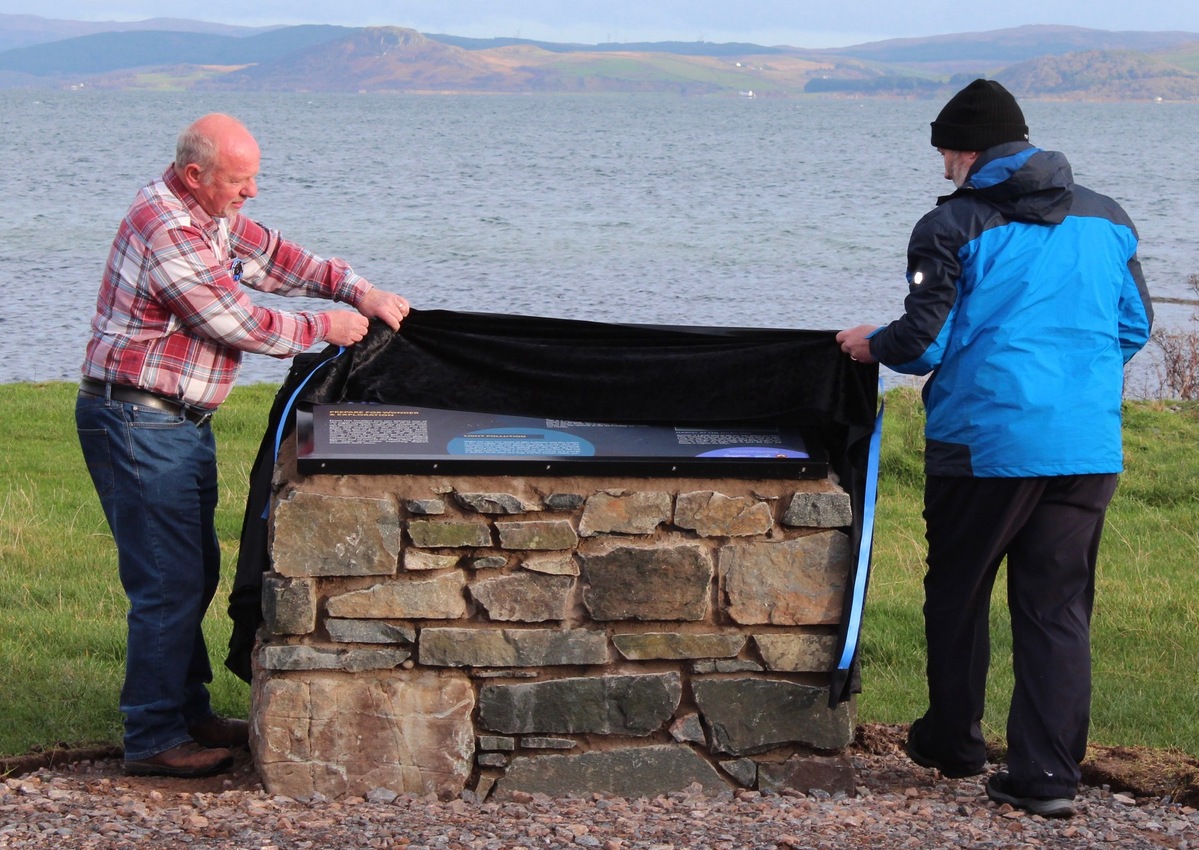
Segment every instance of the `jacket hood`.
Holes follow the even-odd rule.
[[[1059,152],[1042,150],[1024,142],[1013,142],[996,146],[983,152],[973,166],[964,185],[951,194],[938,199],[938,205],[960,197],[974,196],[995,207],[1011,220],[1033,223],[1058,224],[1064,220],[1072,205],[1074,192],[1072,169],[1065,155]]]

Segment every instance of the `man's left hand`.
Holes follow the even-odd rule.
[[[385,322],[393,331],[398,331],[402,321],[407,315],[410,309],[409,304],[405,298],[382,289],[375,287],[369,291],[357,306],[358,312],[369,318],[378,318]]]

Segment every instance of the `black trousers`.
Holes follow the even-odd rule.
[[[980,765],[986,758],[981,726],[990,653],[989,610],[991,593],[1001,562],[1007,558],[1007,587],[1013,639],[1014,686],[1008,720],[1008,769],[1016,789],[1027,796],[1073,796],[1077,788],[1089,730],[1091,689],[1090,626],[1094,597],[1096,560],[1107,507],[1115,491],[1118,477],[1114,474],[1009,479],[929,476],[926,483],[924,516],[928,549],[924,608],[928,654],[929,709],[921,726],[937,755],[951,762]]]

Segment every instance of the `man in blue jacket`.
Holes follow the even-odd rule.
[[[1089,628],[1093,605],[1096,560],[1106,510],[1122,468],[1121,409],[1124,364],[1148,341],[1153,312],[1137,256],[1138,234],[1118,203],[1076,184],[1065,156],[1031,146],[1023,114],[1013,96],[996,82],[979,79],[956,94],[932,123],[932,140],[956,189],[918,222],[909,241],[905,315],[885,326],[862,325],[837,334],[843,351],[857,361],[882,363],[899,372],[930,376],[925,385],[927,570],[924,583],[929,709],[910,729],[907,752],[915,762],[956,778],[984,772],[987,754],[981,729],[989,653],[988,611],[993,583],[1006,556],[1015,682],[1009,714],[1007,771],[993,774],[986,785],[989,798],[1047,816],[1071,816],[1087,740],[1091,690]]]

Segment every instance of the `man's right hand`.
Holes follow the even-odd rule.
[[[333,310],[324,312],[330,323],[330,330],[325,336],[325,342],[337,345],[352,345],[362,340],[366,335],[369,328],[369,320],[361,314],[347,310]]]

